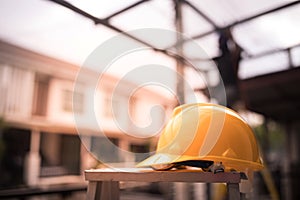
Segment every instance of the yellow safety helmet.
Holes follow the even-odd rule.
[[[158,141],[156,153],[138,164],[137,167],[143,167],[150,166],[158,170],[169,169],[177,165],[188,165],[200,167],[207,170],[214,163],[223,166],[226,171],[234,170],[238,171],[255,170],[261,170],[263,166],[255,137],[250,127],[237,113],[230,109],[219,105],[203,103],[197,103],[195,104],[185,104],[174,109],[172,117],[163,130]]]

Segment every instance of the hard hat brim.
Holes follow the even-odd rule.
[[[174,155],[163,153],[157,153],[144,160],[136,165],[136,167],[149,167],[157,165],[166,165],[172,163],[177,163],[192,160],[197,161],[195,160],[202,161],[207,161],[222,162],[227,169],[230,170],[242,171],[247,168],[248,168],[255,171],[263,169],[264,167],[260,159],[258,162],[247,161],[243,160],[224,157],[214,156],[207,156],[201,157],[182,155]]]
[[[155,165],[164,165],[172,163],[176,163],[191,160],[198,160],[200,161],[205,159],[201,159],[198,157],[184,155],[178,156],[179,155],[174,155],[162,153],[158,153],[154,155],[137,164],[136,167],[149,167]]]

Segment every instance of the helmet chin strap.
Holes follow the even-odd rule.
[[[209,171],[213,172],[214,174],[218,173],[226,171],[225,170],[225,166],[221,163],[223,162],[215,162],[214,164],[209,167]]]
[[[151,165],[151,168],[157,171],[162,171],[171,170],[172,168],[183,169],[181,168],[191,167],[195,167],[203,169],[203,171],[210,171],[212,170],[208,170],[213,166],[214,166],[214,162],[213,161],[199,160],[190,160],[186,161],[178,162],[167,164],[161,164]],[[219,168],[215,168],[219,170],[218,172],[221,172],[220,167]],[[224,168],[223,171],[224,173]]]
[[[175,164],[173,163],[169,164],[161,164],[151,165],[151,167],[153,170],[160,171],[165,171],[170,170],[175,167]]]

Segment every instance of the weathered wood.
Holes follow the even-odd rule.
[[[87,200],[103,199],[108,200],[119,200],[119,181],[149,182],[193,182],[216,183],[227,183],[228,192],[230,200],[239,200],[240,198],[239,185],[241,177],[240,173],[227,172],[219,173],[215,174],[210,172],[203,172],[199,170],[182,170],[160,171],[156,171],[148,169],[126,168],[119,169],[103,169],[85,170],[85,178],[89,183],[87,198]]]
[[[240,197],[239,184],[235,183],[228,183],[227,186],[228,196],[230,200],[240,200]]]
[[[111,170],[103,169],[98,169],[94,170],[85,170],[85,176],[86,180],[91,181],[125,181],[148,182],[195,182],[218,183],[240,183],[240,173],[233,173],[227,172],[214,174],[210,172],[203,172],[199,170],[184,170],[164,171],[144,170],[146,169],[136,170],[136,171],[124,169],[115,169]]]
[[[97,182],[95,181],[89,181],[88,185],[87,192],[86,200],[88,200],[95,199],[97,184]]]
[[[105,200],[119,200],[119,182],[113,181],[103,181],[105,182],[101,182],[101,189],[98,189],[101,191],[100,194],[97,194],[96,199]]]

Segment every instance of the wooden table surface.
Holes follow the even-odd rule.
[[[161,171],[157,171],[147,168],[121,168],[113,169],[107,168],[109,169],[94,169],[85,171],[85,179],[89,181],[125,181],[148,182],[195,182],[218,183],[239,183],[241,178],[240,173],[228,172],[217,173],[215,174],[211,172],[204,172],[200,170],[177,170]]]
[[[240,199],[239,184],[241,180],[241,174],[236,172],[223,172],[215,174],[211,172],[204,172],[201,170],[180,170],[158,171],[153,170],[149,168],[109,168],[105,169],[93,169],[85,171],[85,179],[89,182],[87,194],[87,200],[103,199],[108,200],[119,200],[119,181],[150,182],[183,182],[222,183],[226,183],[229,196],[229,200],[236,200]]]

